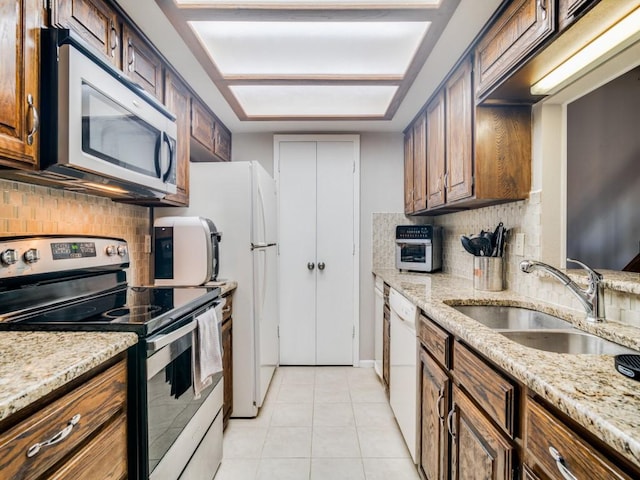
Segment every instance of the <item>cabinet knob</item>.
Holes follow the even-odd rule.
[[[318,262],[318,269],[321,270],[321,271],[325,269],[325,264],[324,262],[320,262],[319,264]]]
[[[312,262],[308,262],[307,265],[307,267],[310,271],[314,269],[315,268],[315,264]]]

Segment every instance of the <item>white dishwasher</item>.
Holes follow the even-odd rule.
[[[417,446],[418,440],[416,424],[417,420],[417,407],[418,363],[417,342],[415,325],[418,313],[417,307],[395,290],[390,288],[389,301],[391,313],[390,323],[390,403],[393,411],[414,463],[417,463]]]
[[[382,366],[383,358],[383,328],[384,306],[384,296],[383,291],[384,287],[384,283],[381,277],[375,276],[374,297],[374,369],[379,378],[383,378]]]

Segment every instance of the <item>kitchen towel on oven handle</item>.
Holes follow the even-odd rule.
[[[201,392],[209,386],[212,382],[212,376],[216,373],[222,371],[222,352],[220,338],[220,327],[218,322],[217,313],[215,308],[211,308],[196,318],[197,327],[194,331],[193,338],[193,378],[194,396],[196,399],[200,398]]]

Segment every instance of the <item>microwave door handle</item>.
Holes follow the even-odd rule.
[[[161,149],[164,132],[163,132],[156,138],[155,152],[154,161],[155,165],[156,175],[158,178],[162,178],[161,166],[160,161]]]
[[[167,182],[171,173],[172,168],[174,160],[175,153],[172,145],[170,137],[163,131],[162,136],[164,141],[167,145],[169,150],[169,157],[167,170],[162,178],[163,182]]]

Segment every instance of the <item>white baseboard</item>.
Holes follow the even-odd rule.
[[[374,360],[360,360],[359,363],[358,367],[361,368],[373,368],[374,366]]]

